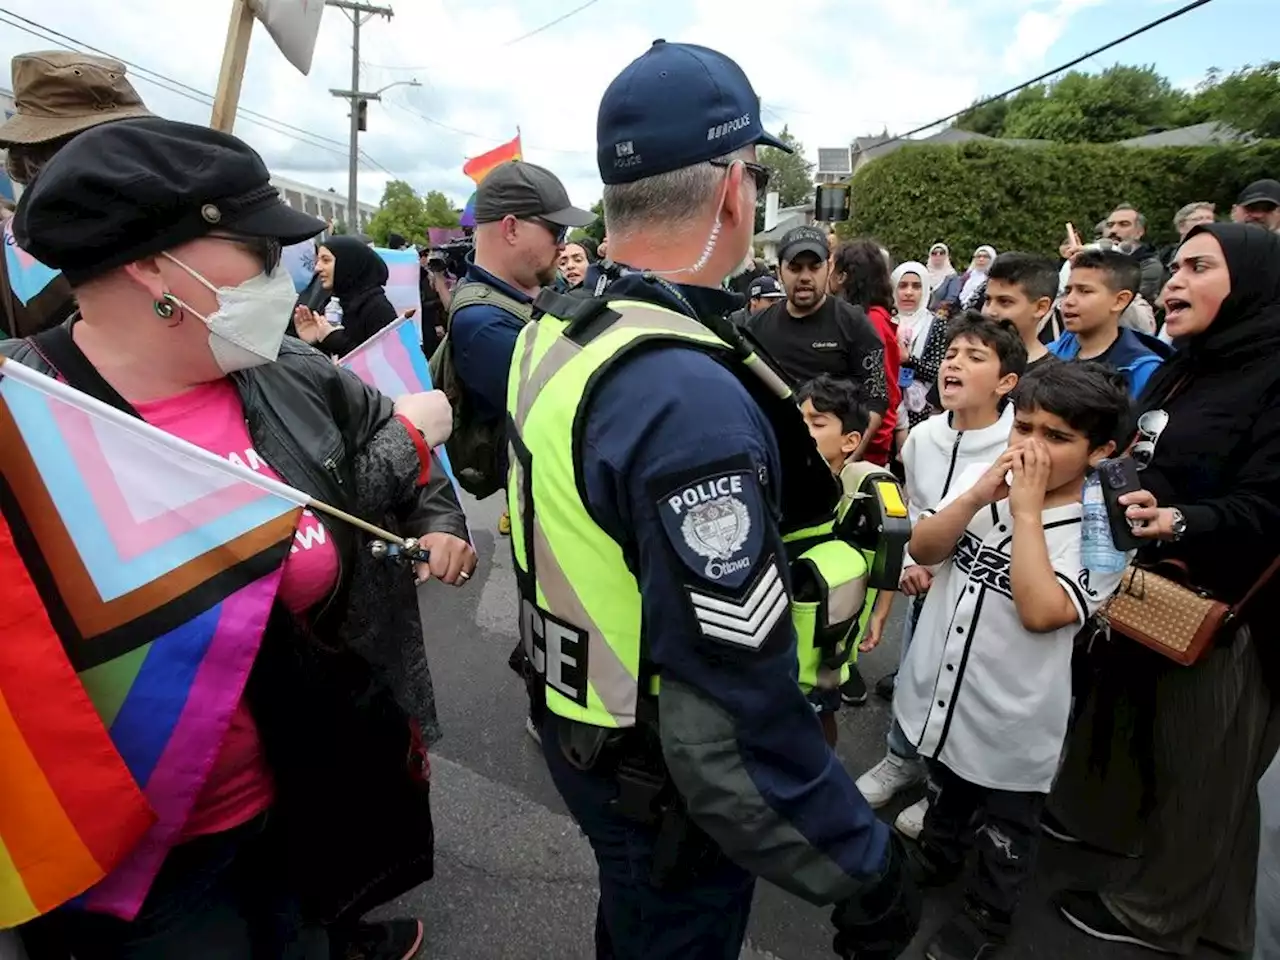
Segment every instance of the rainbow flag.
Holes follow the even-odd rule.
[[[521,137],[518,131],[516,136],[513,140],[494,148],[479,156],[468,159],[463,165],[462,172],[479,185],[494,168],[505,162],[522,159]]]
[[[406,394],[429,391],[434,389],[427,361],[423,353],[419,331],[409,318],[402,317],[373,336],[339,361],[339,365],[352,371],[364,382],[390,398],[397,398]],[[457,484],[445,447],[442,445],[434,449],[456,490]]]
[[[253,664],[306,495],[180,440],[13,361],[0,360],[0,568],[7,596],[0,622],[0,924],[8,928],[67,903],[131,920],[137,913],[208,775]]]
[[[477,193],[474,190],[468,199],[460,216],[460,227],[476,227],[475,210]]]

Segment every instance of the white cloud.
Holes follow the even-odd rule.
[[[577,5],[571,0],[477,0],[464,4],[439,0],[399,0],[394,20],[373,19],[361,30],[362,88],[375,89],[397,80],[418,79],[422,87],[390,89],[381,104],[371,104],[363,152],[420,190],[441,189],[461,203],[472,187],[460,171],[463,160],[521,132],[527,158],[557,171],[580,206],[597,200],[601,188],[595,169],[595,118],[600,96],[612,78],[656,38],[704,43],[730,55],[743,66],[764,101],[766,126],[776,130],[786,123],[814,156],[817,147],[847,142],[854,136],[907,129],[948,113],[1040,66],[1072,16],[1097,0],[812,0],[790,7],[778,0],[606,0],[516,45],[502,46]],[[326,9],[312,72],[305,78],[288,65],[261,28],[256,29],[240,105],[325,138],[322,146],[304,145],[286,133],[273,132],[242,113],[235,131],[259,149],[275,172],[344,194],[346,186],[347,105],[327,91],[350,86],[351,25],[339,8]],[[81,0],[8,0],[11,9],[37,22],[207,92],[215,87],[230,4],[136,0],[128,4],[89,4]],[[210,108],[148,82],[132,70],[138,90],[157,113],[207,124]],[[0,25],[0,57],[51,45],[8,26]],[[367,165],[360,172],[360,198],[376,202],[390,175]]]

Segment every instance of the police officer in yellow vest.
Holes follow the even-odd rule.
[[[829,523],[839,492],[783,382],[741,342],[725,318],[737,304],[720,287],[750,249],[756,204],[768,175],[755,161],[756,144],[786,147],[761,129],[757,95],[736,63],[709,48],[658,41],[609,85],[598,113],[598,158],[610,244],[609,283],[595,299],[544,294],[516,346],[508,389],[512,542],[521,601],[521,634],[535,669],[535,711],[550,772],[570,811],[593,844],[601,870],[596,956],[616,960],[736,960],[745,936],[755,877],[761,876],[815,904],[832,905],[836,953],[847,958],[889,960],[907,946],[919,920],[919,898],[904,869],[901,849],[871,811],[830,749],[800,686],[784,534]]]

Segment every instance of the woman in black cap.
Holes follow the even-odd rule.
[[[392,402],[284,333],[295,296],[279,249],[317,234],[323,224],[283,205],[258,154],[229,134],[151,117],[107,125],[80,135],[54,159],[25,194],[14,221],[20,244],[43,262],[62,270],[76,292],[81,315],[33,339],[0,344],[7,359],[31,366],[221,456],[233,457],[312,496],[419,538],[431,553],[417,574],[462,584],[476,566],[462,511],[428,446],[443,439],[448,406],[425,394]],[[400,960],[416,953],[423,932],[417,920],[362,926],[361,913],[430,877],[432,842],[423,753],[410,722],[428,742],[438,736],[412,573],[372,557],[351,527],[314,516],[304,512],[248,682],[216,755],[208,757],[202,785],[137,915],[129,921],[65,905],[34,922],[35,931],[81,960],[249,957],[325,959],[333,955]],[[370,761],[353,774],[362,758],[389,757],[384,769]],[[302,915],[329,927],[302,927]]]
[[[299,307],[295,313],[294,321],[299,337],[331,356],[344,357],[398,317],[385,292],[389,272],[385,261],[370,247],[349,236],[336,236],[328,239],[317,251],[316,271],[324,288],[337,298],[342,309],[342,327],[334,327],[322,314]]]

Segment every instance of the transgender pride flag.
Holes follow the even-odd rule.
[[[433,390],[429,368],[421,346],[421,338],[417,327],[410,318],[402,317],[383,329],[339,361],[340,365],[352,371],[364,382],[392,399],[408,394]],[[457,485],[445,448],[442,444],[435,451],[456,489]]]
[[[0,929],[17,925],[74,899],[78,906],[131,920],[136,915],[207,777],[255,659],[306,495],[220,458],[13,361],[0,360],[0,581],[6,586],[0,619]]]

